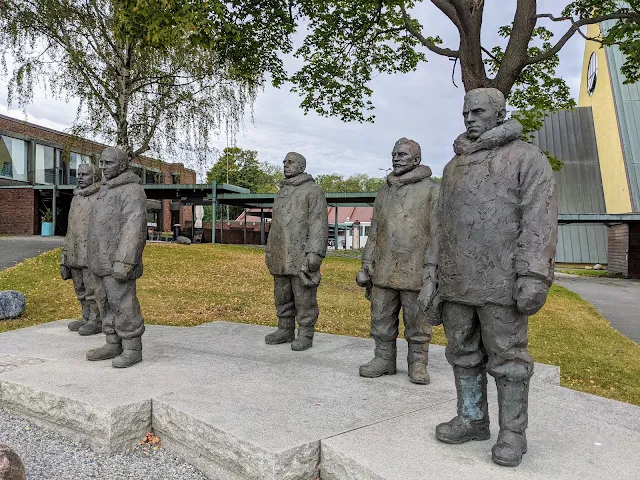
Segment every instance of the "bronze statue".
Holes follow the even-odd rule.
[[[78,185],[75,189],[69,212],[67,233],[65,237],[60,263],[60,269],[61,277],[65,280],[72,279],[77,298],[80,303],[82,312],[82,319],[70,322],[68,328],[72,331],[76,331],[81,335],[92,335],[103,331],[100,316],[95,298],[93,277],[88,267],[87,258],[87,244],[90,212],[101,185],[98,181],[98,170],[91,164],[80,164],[77,171]]]
[[[286,155],[283,163],[285,179],[282,183],[274,201],[272,217],[266,249],[266,264],[274,279],[274,291],[278,328],[275,332],[266,335],[265,340],[266,344],[278,344],[292,342],[291,349],[297,351],[306,350],[312,346],[315,326],[319,313],[317,302],[317,289],[320,282],[320,267],[327,250],[328,232],[327,204],[324,194],[311,175],[304,173],[306,166],[306,159],[298,153],[291,152]],[[298,337],[294,340],[296,318],[299,325]]]
[[[383,374],[396,374],[396,342],[399,324],[399,313],[402,308],[405,327],[405,337],[408,343],[408,374],[412,383],[427,385],[430,381],[427,367],[429,344],[433,333],[426,314],[422,310],[418,297],[421,289],[431,273],[435,276],[435,267],[427,268],[428,264],[435,263],[432,240],[436,223],[435,218],[439,193],[439,184],[431,178],[432,171],[429,167],[421,165],[421,150],[418,142],[402,138],[396,142],[392,154],[393,170],[387,177],[387,181],[376,196],[370,233],[362,257],[362,269],[358,274],[356,280],[359,285],[368,289],[368,297],[371,301],[371,335],[375,341],[375,355],[372,360],[360,366],[359,372],[362,377],[379,377]]]
[[[461,443],[472,440],[484,440],[490,437],[487,404],[487,372],[495,378],[498,394],[500,434],[492,450],[492,461],[503,466],[518,466],[527,450],[528,392],[534,363],[527,349],[527,318],[542,308],[553,280],[557,233],[557,204],[553,174],[547,158],[538,148],[521,140],[522,125],[513,120],[506,120],[506,103],[503,94],[495,89],[477,89],[466,93],[463,111],[466,130],[454,143],[455,157],[445,166],[441,190],[441,211],[438,235],[438,296],[442,303],[442,318],[448,343],[445,356],[453,367],[458,398],[457,417],[436,427],[436,438],[447,443]],[[424,294],[428,304],[434,294]]]
[[[113,358],[112,365],[117,368],[128,367],[142,360],[142,346],[141,337],[145,329],[136,292],[136,281],[143,274],[142,255],[146,242],[146,197],[139,177],[129,169],[129,158],[123,150],[109,147],[104,150],[101,155],[105,181],[102,185],[92,208],[88,236],[88,251],[89,267],[94,276],[96,298],[102,320],[103,331],[106,335],[106,344],[87,353],[87,360],[101,360]]]

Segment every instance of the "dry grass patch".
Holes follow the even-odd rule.
[[[264,264],[264,250],[248,247],[213,245],[197,245],[149,244],[145,250],[144,258],[145,272],[138,284],[139,297],[146,323],[167,325],[190,326],[217,320],[266,325],[276,325],[273,301],[273,281]],[[579,390],[640,405],[640,346],[610,327],[592,306],[564,288],[553,286],[546,306],[530,320],[529,336],[531,352],[536,361],[561,366],[561,385]],[[59,250],[54,250],[0,273],[0,289],[16,289],[24,292],[27,297],[27,310],[20,319],[0,322],[0,332],[42,323],[62,318],[76,318],[81,314],[70,282],[61,281],[58,272]],[[319,291],[320,315],[318,330],[331,333],[364,337],[369,336],[369,305],[362,290],[355,283],[355,275],[361,266],[359,260],[332,256],[326,259],[322,266],[323,278]],[[445,344],[443,329],[438,327],[434,329],[434,344]]]

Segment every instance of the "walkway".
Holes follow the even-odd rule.
[[[6,237],[0,237],[0,271],[25,260],[36,256],[42,253],[62,246],[65,237],[18,236],[10,236]]]
[[[596,307],[599,313],[611,323],[612,327],[640,344],[640,280],[634,280],[614,278],[590,277],[583,277],[557,273],[555,283],[571,290]]]

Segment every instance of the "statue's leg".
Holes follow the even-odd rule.
[[[89,306],[85,300],[86,293],[84,280],[83,278],[82,269],[70,267],[71,276],[76,296],[81,306],[82,312],[82,318],[79,320],[74,320],[68,324],[68,328],[72,331],[78,331],[80,327],[88,321],[90,312],[89,311]]]
[[[400,292],[397,290],[378,287],[374,285],[371,290],[371,336],[375,342],[374,358],[368,362],[360,366],[359,371],[360,376],[374,378],[387,374],[391,375],[396,373],[396,356],[397,352],[396,341],[398,334],[400,303]]]
[[[105,282],[108,278],[107,293],[110,305],[112,305],[115,311],[115,327],[116,333],[122,340],[122,346],[123,350],[121,354],[113,360],[112,365],[117,368],[124,368],[129,367],[142,360],[142,346],[141,337],[145,329],[144,323],[136,291],[136,280],[130,280],[120,283],[111,277],[106,277]]]
[[[311,347],[313,342],[315,327],[319,314],[319,310],[317,302],[317,287],[308,287],[303,284],[301,279],[297,276],[292,276],[291,281],[294,297],[295,307],[297,314],[297,320],[299,325],[298,334],[291,346],[292,350],[299,351],[305,350]]]
[[[482,341],[480,324],[476,311],[476,307],[446,301],[443,306],[443,322],[448,344],[446,348],[446,357],[453,368],[457,393],[457,416],[448,422],[438,425],[436,429],[436,438],[446,443],[462,443],[472,440],[485,440],[490,437],[487,398],[486,362],[487,358]]]
[[[408,343],[408,354],[407,358],[408,366],[408,373],[412,383],[426,385],[430,383],[430,378],[427,370],[429,345],[432,335],[432,326],[428,323],[426,314],[422,310],[418,301],[419,292],[409,291],[401,291],[400,296],[403,313],[403,319],[405,327],[405,332],[404,336]]]
[[[88,351],[85,357],[89,360],[104,360],[116,357],[122,353],[121,340],[115,330],[115,312],[112,306],[109,302],[105,280],[112,279],[111,277],[101,277],[93,275],[94,292],[96,301],[102,322],[103,331],[106,335],[106,344],[101,347]]]
[[[292,276],[274,275],[274,297],[278,322],[278,329],[274,332],[270,333],[265,336],[265,343],[271,345],[294,342],[295,334],[295,318],[297,314],[294,299],[293,289],[291,281]]]
[[[526,430],[528,423],[528,395],[530,378],[533,373],[533,360],[527,349],[527,337],[528,317],[518,312],[515,306],[485,306],[480,309],[484,343],[489,357],[487,368],[496,381],[498,396],[500,431],[497,442],[492,451],[492,458],[495,463],[506,466],[518,466],[527,450]]]
[[[95,297],[95,287],[93,277],[89,269],[86,267],[82,269],[82,276],[85,289],[85,295],[84,304],[87,309],[87,316],[85,319],[85,323],[80,327],[78,331],[80,335],[92,335],[102,332],[102,325]]]

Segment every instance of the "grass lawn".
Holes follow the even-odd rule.
[[[272,279],[265,266],[263,250],[238,246],[149,244],[144,251],[144,277],[138,281],[138,293],[146,323],[189,326],[217,320],[267,325],[276,325],[273,302]],[[563,287],[553,286],[546,306],[530,319],[529,334],[530,351],[537,362],[561,366],[561,384],[567,387],[640,405],[640,346],[610,327],[591,305]],[[19,319],[0,322],[0,332],[63,318],[77,318],[80,313],[71,282],[61,281],[58,272],[59,249],[0,272],[0,289],[16,289],[24,292],[28,302],[25,314]],[[361,263],[357,259],[329,256],[322,265],[323,279],[319,290],[320,316],[317,328],[323,332],[364,337],[369,336],[369,304],[354,280]],[[443,329],[438,327],[434,329],[434,344],[445,344]]]
[[[603,277],[608,275],[608,270],[597,270],[575,269],[561,268],[557,268],[556,271],[559,272],[574,275],[580,276],[595,277]]]

